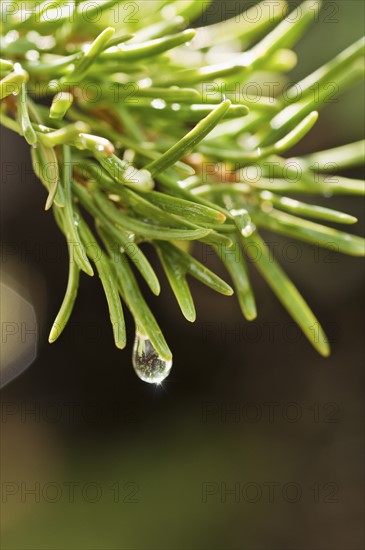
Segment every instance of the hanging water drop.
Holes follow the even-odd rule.
[[[159,355],[148,338],[137,331],[134,343],[132,358],[133,367],[138,377],[145,382],[153,384],[159,384],[169,375],[172,365],[172,360],[165,360]]]

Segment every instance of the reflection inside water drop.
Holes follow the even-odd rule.
[[[147,337],[137,332],[136,335],[133,349],[132,360],[133,366],[136,373],[141,380],[153,384],[160,384],[170,373],[172,365],[172,360],[167,361],[158,354],[151,342]]]

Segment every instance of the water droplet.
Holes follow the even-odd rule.
[[[147,88],[151,86],[152,85],[152,81],[151,79],[147,77],[147,78],[140,79],[137,84],[138,84],[139,88]]]
[[[162,99],[155,99],[151,101],[151,106],[155,108],[160,110],[165,108],[166,106],[166,102]]]
[[[30,50],[26,52],[25,56],[27,60],[32,61],[36,61],[38,60],[40,56],[39,51],[35,50]]]
[[[19,33],[16,30],[12,30],[8,32],[5,37],[6,42],[9,43],[16,41],[19,37]]]
[[[241,234],[245,237],[249,237],[253,234],[256,229],[256,227],[251,221],[250,223],[245,226],[245,227],[241,229]]]
[[[134,344],[132,356],[132,361],[135,372],[140,379],[148,383],[155,384],[159,384],[169,375],[172,365],[172,360],[167,361],[159,355],[148,338],[137,331]]]
[[[230,209],[230,213],[235,219],[236,224],[240,231],[243,237],[248,237],[252,235],[256,228],[247,210],[242,208],[238,210],[236,209]]]

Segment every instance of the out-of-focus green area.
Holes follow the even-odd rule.
[[[114,349],[102,292],[95,292],[95,282],[84,278],[73,319],[59,342],[49,347],[46,335],[65,288],[67,264],[61,238],[50,216],[34,217],[43,208],[43,190],[30,176],[29,186],[19,185],[15,174],[12,190],[7,182],[1,192],[8,204],[1,219],[7,240],[14,247],[3,256],[3,268],[12,269],[33,301],[40,323],[40,349],[36,363],[2,392],[1,417],[1,548],[8,550],[224,550],[360,550],[363,546],[363,422],[362,267],[360,261],[300,245],[301,258],[285,265],[329,332],[334,354],[327,361],[317,356],[294,326],[260,278],[253,278],[258,298],[259,318],[250,326],[242,319],[234,299],[212,295],[208,289],[192,284],[199,314],[196,325],[188,325],[182,318],[167,288],[152,303],[176,358],[170,379],[160,388],[152,388],[136,378],[130,363],[131,345],[124,353]],[[318,22],[295,48],[300,62],[291,75],[297,80],[358,38],[364,31],[364,3],[356,0],[327,1]],[[302,146],[309,150],[330,147],[361,139],[363,131],[363,88],[359,86],[322,111],[317,132],[312,132]],[[4,132],[1,141],[8,162],[22,162],[26,170],[31,171],[27,148],[21,139]],[[362,218],[361,200],[337,198],[330,203]],[[281,262],[286,240],[275,237],[273,245]],[[229,12],[239,3],[221,2]],[[129,318],[129,341],[133,340],[133,327]]]
[[[298,65],[292,73],[293,79],[301,78],[340,52],[357,39],[364,35],[365,8],[364,3],[357,0],[347,0],[336,2],[328,0],[323,3],[323,8],[319,23],[311,28],[309,35],[303,38],[296,48],[298,55]],[[323,119],[321,138],[326,147],[331,147],[335,144],[348,142],[362,139],[364,131],[364,82],[353,89],[346,92],[343,97],[334,100],[322,113],[320,118]]]

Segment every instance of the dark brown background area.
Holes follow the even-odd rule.
[[[130,358],[134,327],[127,314],[128,348],[121,352],[114,348],[105,299],[98,280],[82,276],[80,290],[71,322],[58,342],[51,346],[47,342],[48,332],[63,296],[67,275],[67,249],[50,213],[44,213],[45,191],[32,175],[28,147],[21,138],[1,129],[2,171],[1,197],[2,269],[11,273],[35,307],[39,321],[39,353],[31,367],[2,391],[2,482],[15,482],[19,492],[2,505],[3,549],[55,549],[294,550],[360,550],[363,546],[363,458],[364,454],[363,381],[363,260],[322,251],[317,257],[310,246],[300,243],[301,257],[296,263],[283,259],[287,239],[266,233],[267,240],[275,244],[278,257],[331,335],[332,355],[327,361],[318,356],[303,337],[294,332],[288,316],[256,271],[251,271],[260,315],[251,326],[241,317],[235,298],[224,298],[191,281],[199,319],[193,326],[184,321],[166,283],[159,298],[148,299],[175,355],[172,373],[161,389],[142,383],[133,372]],[[320,21],[295,48],[300,58],[292,78],[300,78],[363,34],[364,9],[361,1],[327,2],[339,6],[338,21],[331,26]],[[321,113],[319,123],[294,153],[340,145],[363,138],[362,86],[355,88]],[[327,204],[364,219],[361,197],[335,197]],[[101,486],[102,496],[96,503],[81,491],[88,482]],[[61,498],[52,504],[50,483],[62,489]],[[18,173],[4,177],[5,163],[15,163]],[[25,491],[38,483],[40,488],[39,502]],[[66,482],[79,483],[71,503]],[[209,264],[227,278],[218,262],[209,257]],[[363,220],[350,230],[363,235]],[[163,282],[164,278],[154,257],[153,262]],[[359,170],[345,175],[363,177]],[[205,250],[197,249],[198,257],[204,257]],[[116,482],[121,492],[115,498]],[[233,6],[247,2],[225,2]],[[49,495],[41,493],[48,486]]]

